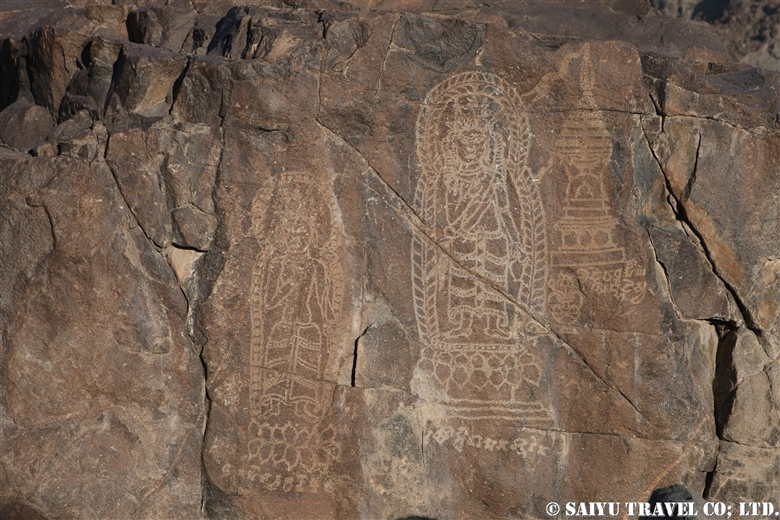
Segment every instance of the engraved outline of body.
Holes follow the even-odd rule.
[[[417,121],[418,156],[421,169],[414,201],[424,222],[432,231],[431,236],[451,258],[441,255],[418,235],[413,236],[411,254],[415,312],[420,336],[425,346],[440,352],[452,350],[475,352],[486,349],[530,364],[532,375],[522,378],[534,385],[538,384],[539,373],[534,356],[528,352],[522,327],[527,313],[506,300],[495,287],[510,294],[529,309],[543,312],[547,264],[544,216],[540,197],[528,164],[531,131],[521,100],[509,83],[494,74],[477,71],[460,73],[436,85],[428,94]],[[441,304],[446,302],[449,321],[451,302],[436,301],[454,297],[448,286],[443,293],[441,282],[449,283],[457,276],[469,277],[477,290],[487,295],[482,302],[500,302],[500,309],[478,309],[470,318],[503,314],[504,323],[495,320],[493,333],[477,339],[472,329],[473,320],[457,324],[466,332],[453,334],[439,318]],[[501,387],[510,384],[512,397],[492,400],[457,398],[446,394],[446,400],[472,410],[482,409],[501,417],[503,406],[525,405],[516,394],[518,382],[509,383],[505,375]],[[506,252],[492,258],[486,243],[493,235],[504,242]],[[453,141],[483,135],[481,142],[465,148]],[[506,257],[502,270],[490,272],[487,262]],[[436,199],[443,189],[445,202],[443,208]],[[487,184],[488,189],[474,190],[480,184]],[[465,253],[471,247],[472,254]]]
[[[543,311],[546,270],[546,247],[544,219],[539,195],[527,162],[530,132],[520,98],[507,82],[496,75],[480,72],[466,72],[454,76],[440,83],[429,92],[417,122],[418,152],[421,168],[421,177],[418,181],[414,200],[425,223],[434,230],[433,236],[447,252],[461,263],[469,264],[470,257],[461,257],[450,247],[452,238],[456,238],[463,229],[458,225],[466,219],[452,219],[451,204],[444,204],[445,218],[450,229],[440,230],[436,223],[437,215],[442,209],[437,207],[436,194],[440,189],[437,183],[460,173],[457,165],[443,153],[442,139],[430,133],[436,130],[427,120],[442,116],[435,112],[465,96],[491,97],[508,122],[505,153],[490,151],[497,158],[488,172],[481,171],[484,182],[486,175],[494,177],[478,202],[484,202],[481,213],[472,213],[470,225],[474,225],[490,210],[499,215],[498,225],[504,229],[495,233],[510,237],[507,254],[511,261],[504,272],[509,277],[511,267],[520,267],[520,274],[512,277],[520,286],[515,295],[519,301],[538,311]],[[509,279],[501,280],[482,269],[476,269],[477,277],[486,278],[508,292]],[[434,321],[422,325],[431,340],[438,335],[439,324]],[[510,196],[517,197],[520,213],[516,217],[510,209]],[[417,239],[417,249],[428,247]],[[426,276],[415,276],[416,286]],[[445,196],[449,197],[453,194],[448,189]],[[508,191],[510,187],[514,189],[513,195]],[[424,312],[426,304],[419,306]],[[491,121],[484,121],[487,127]],[[433,256],[431,250],[426,256]],[[413,259],[413,264],[421,263]],[[480,92],[481,88],[489,91]]]
[[[314,461],[308,461],[308,467],[301,466],[304,450],[315,451],[319,448],[332,449],[328,440],[321,447],[318,437],[326,403],[323,403],[321,381],[329,352],[329,340],[341,306],[340,265],[335,257],[336,241],[331,212],[327,204],[304,186],[305,179],[280,179],[270,198],[272,204],[260,215],[253,208],[253,228],[263,248],[253,268],[250,300],[251,304],[250,391],[250,423],[259,429],[270,427],[284,431],[293,425],[299,442],[315,442],[313,446],[290,446],[296,452],[293,462],[271,458],[269,470],[276,464],[286,462],[288,472],[295,468],[297,478],[302,482],[310,478],[310,474],[321,470]],[[284,422],[277,420],[286,409],[293,417]],[[317,230],[324,222],[325,230]]]

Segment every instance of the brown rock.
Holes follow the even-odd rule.
[[[205,54],[214,35],[221,16],[216,16],[202,15],[197,17],[196,21],[185,38],[181,48],[180,52],[189,54],[200,55]]]
[[[118,60],[123,47],[120,43],[107,41],[97,36],[89,42],[82,53],[81,60],[84,67],[75,74],[68,86],[64,97],[59,109],[59,121],[63,122],[82,110],[89,110],[92,119],[97,119],[103,115],[111,88],[114,72],[114,66]]]
[[[124,44],[117,66],[114,94],[115,93],[122,108],[131,113],[147,117],[158,117],[168,114],[173,98],[174,85],[182,73],[187,62],[186,58],[178,54],[166,50],[139,46],[132,44]]]
[[[624,438],[635,451],[658,456],[610,458],[612,475],[632,474],[632,487],[620,486],[622,497],[642,495],[666,478],[690,478],[701,489],[704,481],[675,466],[711,468],[716,447],[711,391],[717,338],[709,325],[682,326],[660,287],[649,238],[632,206],[607,202],[632,192],[633,147],[649,156],[635,111],[649,111],[636,54],[622,45],[571,45],[547,57],[548,50],[528,44],[509,55],[502,30],[427,16],[387,15],[366,20],[334,19],[326,63],[334,64],[321,81],[319,120],[330,129],[290,125],[287,113],[264,110],[264,127],[286,129],[253,135],[226,133],[226,149],[252,151],[224,156],[217,198],[225,209],[226,262],[203,314],[208,337],[221,338],[204,346],[204,357],[219,375],[209,382],[214,430],[206,438],[206,467],[213,485],[247,516],[266,514],[255,505],[271,501],[282,511],[291,511],[285,491],[304,493],[296,502],[328,515],[372,511],[388,516],[417,514],[455,516],[533,514],[545,505],[521,497],[605,493],[617,485],[614,480],[565,484],[555,467],[596,469],[612,434]],[[475,61],[489,70],[504,69],[502,63],[549,63],[532,77],[457,70]],[[240,91],[233,87],[223,118],[228,128],[247,118]],[[635,75],[614,75],[591,60],[595,55],[636,63]],[[371,244],[355,248],[353,240],[331,243],[329,222],[340,222],[345,237],[365,237]],[[328,436],[283,440],[285,430],[307,432],[317,423]],[[339,504],[332,482],[340,489],[358,488],[359,503]],[[326,447],[332,419],[337,424],[332,459],[309,455]],[[344,427],[348,416],[368,425],[358,434]],[[582,228],[580,208],[593,208],[594,223]],[[192,114],[182,93],[173,113]],[[320,381],[356,386],[334,393]],[[355,107],[338,92],[359,92]],[[446,501],[424,483],[447,488]],[[578,147],[581,129],[587,129],[588,148]],[[366,485],[352,476],[358,467],[369,478]],[[311,415],[298,410],[297,402],[311,402]],[[364,127],[355,127],[354,112],[364,114]],[[359,195],[364,202],[356,215],[353,202]],[[667,344],[687,345],[672,355]],[[427,32],[449,35],[428,41]],[[671,384],[679,401],[668,402]],[[257,258],[253,269],[239,259]],[[484,172],[506,171],[496,180]],[[355,459],[352,442],[363,447]],[[362,287],[359,300],[347,296]],[[543,110],[555,100],[556,112]],[[234,316],[228,325],[218,316]]]
[[[59,109],[60,101],[64,95],[66,87],[77,70],[76,59],[80,52],[83,39],[81,35],[72,33],[58,34],[54,28],[49,27],[36,30],[26,42],[29,51],[29,56],[26,61],[30,84],[30,88],[36,103],[46,107],[55,117]]]
[[[33,159],[14,154],[3,158],[3,249],[2,312],[5,339],[0,364],[2,376],[2,501],[15,511],[39,510],[41,517],[153,517],[196,516],[200,506],[200,467],[198,461],[203,413],[199,372],[202,368],[187,336],[184,321],[188,308],[164,259],[154,251],[132,221],[106,165],[98,160],[89,167],[85,161],[66,157]]]
[[[115,6],[94,5],[83,9],[75,10],[66,10],[63,15],[56,12],[36,22],[31,33],[25,36],[23,42],[26,48],[24,59],[25,71],[21,73],[27,76],[30,91],[36,103],[49,109],[53,116],[57,117],[66,88],[80,68],[79,62],[84,45],[89,39],[94,37],[127,39],[127,34],[124,23],[126,15],[124,10]]]
[[[766,1],[752,2],[741,0],[730,0],[726,2],[705,2],[691,3],[680,0],[650,0],[652,5],[671,17],[691,18],[709,23],[715,30],[727,48],[734,60],[753,66],[776,71],[780,70],[780,39],[777,28],[780,17],[775,3]]]
[[[773,192],[777,183],[772,167],[764,166],[764,161],[773,162],[776,140],[774,79],[767,72],[738,66],[709,65],[703,72],[682,72],[681,64],[661,59],[648,59],[644,64],[658,110],[664,114],[663,131],[653,139],[652,148],[664,172],[673,208],[694,234],[714,273],[720,278],[739,310],[721,332],[715,383],[716,417],[722,442],[717,468],[709,491],[709,498],[728,501],[752,501],[754,496],[777,496],[775,488],[758,485],[760,471],[750,470],[751,447],[763,450],[771,458],[777,445],[777,397],[772,389],[777,375],[778,339],[776,278],[774,274],[775,243],[777,206],[767,194]],[[659,74],[662,70],[673,75],[659,82]],[[740,464],[736,453],[742,453],[745,458]],[[732,442],[741,444],[746,449],[734,448]]]
[[[59,154],[92,161],[99,157],[104,156],[107,137],[106,129],[102,123],[93,123],[87,110],[82,110],[63,123],[55,127],[47,137],[47,144],[55,144]]]
[[[130,42],[166,48],[174,52],[181,52],[185,41],[195,24],[197,12],[179,9],[171,7],[152,7],[131,12],[128,16],[127,23]]]
[[[657,258],[664,268],[669,283],[670,295],[681,316],[686,319],[734,321],[739,312],[730,294],[713,272],[711,267],[693,231],[686,230],[680,225],[666,229],[647,227]]]
[[[721,442],[718,460],[718,470],[715,475],[710,491],[710,495],[713,499],[733,501],[768,502],[773,504],[780,491],[778,487],[778,468],[777,450],[742,445],[729,442]]]
[[[158,247],[164,248],[173,243],[179,246],[207,250],[213,242],[216,222],[211,194],[220,153],[219,130],[201,125],[183,124],[172,130],[161,124],[146,131],[138,128],[112,135],[106,154],[106,159],[130,208],[144,232]],[[161,155],[157,150],[166,150]]]
[[[773,331],[779,293],[771,259],[775,256],[774,238],[778,233],[773,223],[779,211],[775,204],[758,192],[771,191],[778,181],[768,164],[773,162],[772,150],[777,148],[775,126],[769,119],[774,112],[774,101],[777,95],[773,88],[755,89],[762,82],[741,84],[735,80],[740,77],[761,78],[766,73],[757,70],[755,73],[725,74],[712,77],[694,75],[686,87],[691,89],[695,83],[709,83],[708,96],[674,86],[681,94],[670,94],[667,82],[662,85],[665,95],[661,109],[666,115],[663,132],[652,145],[660,160],[679,210],[688,217],[716,271],[740,300],[749,323],[762,330]],[[720,105],[720,110],[725,109],[724,103],[734,103],[733,109],[725,111],[724,116],[689,117],[688,113],[700,110],[705,114],[713,113],[704,106]],[[747,93],[737,101],[727,101],[723,91],[732,90],[741,89]],[[741,204],[742,199],[751,201],[749,205]],[[745,128],[732,126],[745,123]]]
[[[0,322],[4,327],[0,359],[0,512],[37,518],[539,518],[550,501],[643,501],[655,490],[678,482],[714,501],[780,500],[775,486],[780,394],[778,295],[776,75],[730,63],[706,26],[675,22],[691,31],[664,38],[663,19],[640,2],[574,4],[426,2],[339,4],[321,0],[282,3],[269,0],[235,8],[225,3],[85,7],[68,12],[72,32],[53,18],[3,43],[2,120],[19,121],[20,130],[2,139],[24,138],[31,155],[0,148]],[[58,115],[40,128],[18,115],[21,110]]]
[[[43,107],[32,104],[24,99],[20,99],[8,107],[0,113],[0,141],[20,151],[27,151],[42,142],[54,124],[48,111]]]

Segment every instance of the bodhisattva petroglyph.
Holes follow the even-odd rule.
[[[541,378],[540,362],[536,352],[533,320],[503,295],[509,294],[528,309],[543,313],[547,277],[545,222],[538,190],[533,182],[528,162],[531,134],[528,119],[519,96],[506,80],[486,72],[463,72],[443,81],[430,91],[422,107],[416,127],[420,173],[413,206],[431,231],[430,237],[447,254],[443,254],[419,235],[413,236],[411,256],[415,310],[420,337],[424,347],[418,367],[451,417],[469,421],[482,421],[497,418],[522,421],[526,424],[548,424],[551,418],[548,408],[532,395]]]

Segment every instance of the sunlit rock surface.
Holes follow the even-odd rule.
[[[236,7],[218,2],[64,7],[54,0],[31,9],[21,2],[4,5],[0,26],[0,302],[0,512],[13,518],[541,518],[549,501],[642,501],[656,488],[681,483],[710,501],[780,501],[777,468],[780,463],[780,277],[778,75],[731,62],[725,47],[707,25],[664,17],[641,2],[504,4],[476,7],[467,2],[332,2],[324,0]]]

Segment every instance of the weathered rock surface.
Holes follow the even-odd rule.
[[[776,71],[780,70],[780,4],[773,0],[723,0],[692,2],[681,0],[650,0],[651,4],[666,15],[677,18],[701,20],[710,24],[721,38],[732,57],[737,61],[754,66]]]
[[[706,25],[665,19],[641,3],[609,2],[578,7],[525,3],[475,7],[464,2],[395,4],[316,2],[235,7],[220,3],[89,7],[34,13],[19,6],[3,19],[0,94],[0,321],[0,512],[18,518],[541,518],[549,501],[581,500],[640,501],[657,488],[681,483],[711,501],[780,501],[777,470],[780,453],[780,257],[777,74],[729,62],[723,46]],[[688,30],[668,35],[668,22]]]

